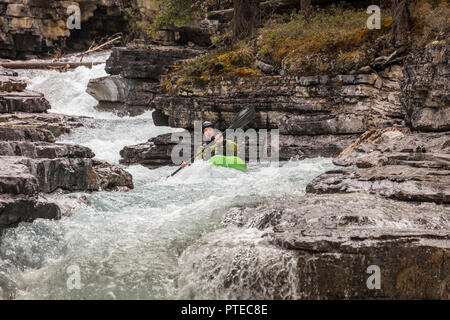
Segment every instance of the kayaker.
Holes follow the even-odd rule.
[[[222,155],[237,156],[238,150],[238,145],[230,140],[224,139],[221,132],[213,128],[213,124],[209,121],[204,121],[202,125],[203,135],[206,141],[204,145],[200,147],[197,151],[197,153],[201,153],[194,159],[199,160],[201,159],[206,160],[210,159],[213,155]],[[189,165],[184,161],[180,166],[183,168]],[[207,147],[205,146],[213,140],[214,142],[211,146]]]

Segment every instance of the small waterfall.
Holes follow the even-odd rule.
[[[261,235],[265,232],[254,229],[244,229],[233,227],[228,227],[202,237],[197,243],[186,250],[180,259],[180,275],[178,281],[178,298],[189,299],[296,299],[298,282],[295,251],[281,250],[261,240]]]

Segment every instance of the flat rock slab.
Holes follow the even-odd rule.
[[[50,159],[67,157],[65,158],[93,158],[95,155],[90,148],[79,145],[73,144],[52,143],[44,142],[14,141],[0,141],[0,156],[22,156],[32,158],[46,158]]]
[[[85,117],[71,116],[53,113],[19,113],[7,114],[0,114],[0,140],[5,141],[30,141],[35,142],[39,141],[50,142],[55,142],[57,137],[63,134],[68,133],[73,129],[84,126],[89,126],[93,124],[91,118]]]
[[[377,194],[391,198],[410,201],[427,201],[441,203],[450,203],[450,135],[446,133],[410,133],[394,128],[367,132],[340,154],[333,162],[346,168],[329,171],[317,177],[308,184],[307,191],[313,193],[333,193],[364,192]]]
[[[27,85],[25,80],[21,78],[13,76],[10,76],[0,75],[0,91],[7,92],[19,91],[23,91],[26,87]]]
[[[19,91],[9,92],[0,92],[0,113],[27,112],[44,112],[50,108],[49,102],[45,99],[43,94],[29,90],[25,90],[18,92]]]
[[[30,222],[38,218],[49,219],[59,219],[61,216],[61,211],[58,205],[46,201],[33,196],[15,195],[10,195],[0,194],[0,230],[4,228],[14,226],[21,222]]]
[[[180,259],[181,274],[179,278],[181,297],[198,298],[208,297],[247,299],[354,299],[386,298],[391,299],[450,299],[450,207],[428,203],[414,204],[396,201],[366,194],[337,194],[333,195],[308,195],[300,197],[279,199],[266,204],[257,204],[230,209],[222,220],[222,228],[205,235],[187,249]],[[369,289],[367,282],[373,271],[367,272],[370,266],[380,271],[380,289]],[[195,290],[191,290],[189,284],[195,282]]]

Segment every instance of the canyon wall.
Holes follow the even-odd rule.
[[[110,0],[101,0],[89,1],[85,0],[71,1],[19,0],[2,0],[0,4],[0,57],[13,59],[29,57],[51,51],[57,48],[87,49],[95,37],[100,37],[126,31],[126,24],[124,17],[124,8],[129,5],[130,1]],[[74,4],[79,4],[81,16],[81,29],[68,30],[67,23],[68,17],[67,8]]]

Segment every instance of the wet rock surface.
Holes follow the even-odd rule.
[[[450,211],[448,207],[430,203],[414,204],[385,199],[381,197],[361,193],[357,194],[318,195],[276,200],[270,203],[230,209],[223,219],[222,228],[206,235],[186,250],[181,259],[182,269],[179,282],[183,297],[200,298],[209,294],[217,298],[260,299],[366,299],[370,298],[403,299],[450,299]],[[370,290],[367,286],[367,280],[371,274],[366,271],[370,265],[379,266],[381,273],[380,290]],[[202,290],[190,290],[189,285],[193,280],[198,281]]]
[[[37,218],[48,219],[59,219],[61,216],[61,211],[58,205],[39,198],[38,196],[11,195],[7,194],[0,194],[0,232],[2,228],[15,226],[21,222],[30,222]]]

